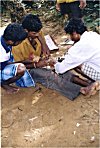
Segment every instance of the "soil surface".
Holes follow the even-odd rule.
[[[95,95],[91,97],[81,95],[73,101],[71,101],[56,91],[48,89],[38,84],[42,89],[35,92],[35,88],[21,88],[18,93],[14,94],[8,94],[5,90],[1,89],[1,118],[2,120],[1,125],[2,129],[1,136],[1,141],[2,147],[7,148],[20,148],[25,147],[23,148],[46,147],[85,147],[99,147],[99,92]],[[45,33],[48,34],[48,33],[52,35],[58,44],[64,40],[65,35],[62,27],[53,23],[47,23],[45,28],[43,28]],[[59,51],[51,54],[55,57],[63,55],[68,47],[66,46],[59,46]]]

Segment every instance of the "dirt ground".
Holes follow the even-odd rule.
[[[56,147],[54,148],[63,147],[93,147],[95,148],[100,146],[99,139],[99,92],[95,95],[91,97],[81,95],[73,101],[71,101],[57,92],[53,90],[48,89],[38,84],[42,88],[34,93],[35,88],[21,88],[19,92],[15,94],[6,94],[5,90],[1,89],[1,129],[1,142],[2,148],[20,148],[25,147],[23,148],[46,147],[44,148],[51,147]],[[58,26],[48,23],[46,28],[44,27],[45,32],[53,35],[54,39],[59,43],[63,40],[64,33],[61,28],[57,28]],[[61,55],[65,52],[66,47],[59,46],[60,50],[52,54],[54,57]],[[51,31],[52,28],[52,33]]]

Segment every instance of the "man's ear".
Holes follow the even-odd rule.
[[[72,34],[74,41],[79,41],[80,39],[80,34],[75,31],[72,33]]]
[[[72,34],[72,35],[76,35],[77,34],[75,30]]]
[[[75,37],[77,37],[81,35],[75,31],[71,34]]]
[[[27,32],[28,34],[28,30],[27,29],[23,29]]]
[[[6,43],[9,45],[12,45],[14,42],[12,40],[8,40]]]

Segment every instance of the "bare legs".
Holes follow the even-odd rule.
[[[73,81],[74,83],[82,86],[86,86],[90,85],[90,81],[86,80],[84,80],[80,78],[77,76],[76,75],[73,79]]]
[[[91,95],[95,95],[97,91],[100,90],[100,81],[97,81],[96,82],[84,74],[81,70],[81,67],[82,65],[79,66],[74,69],[77,72],[80,73],[83,77],[87,78],[87,82],[85,83],[81,81],[82,82],[82,84],[86,84],[86,85],[82,85],[82,86],[86,86],[86,87],[83,87],[80,90],[81,93],[85,95],[89,95],[90,97]],[[77,81],[77,79],[79,79],[79,78],[75,78],[75,81]],[[80,80],[78,80],[79,82]],[[88,84],[89,83],[89,84]],[[88,84],[88,85],[87,84]]]
[[[26,68],[23,64],[19,63],[17,70],[17,72],[16,76],[13,77],[9,79],[4,81],[1,83],[1,87],[2,87],[9,93],[14,93],[18,91],[19,89],[16,87],[9,85],[15,82],[23,76],[26,69]]]
[[[100,82],[98,81],[95,82],[90,85],[86,87],[82,87],[80,90],[80,91],[82,94],[91,96],[96,94],[96,92],[100,90]]]
[[[93,82],[95,81],[93,80],[86,75],[81,71],[81,66],[83,65],[81,65],[73,69],[76,71],[76,72],[80,74],[84,77]]]

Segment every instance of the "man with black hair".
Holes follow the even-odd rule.
[[[48,58],[50,54],[50,51],[45,41],[44,36],[42,30],[42,24],[38,16],[36,15],[29,14],[27,15],[26,15],[22,22],[22,24],[23,28],[27,31],[28,35],[28,38],[23,41],[22,43],[15,47],[13,47],[12,52],[15,60],[17,61],[21,60],[25,60],[30,59],[34,61],[36,56],[38,60],[41,56],[42,59],[46,58],[46,57]],[[44,64],[45,59],[44,61],[43,59],[43,64]],[[42,64],[41,62],[40,64]]]
[[[86,27],[81,19],[73,18],[75,19],[71,19],[67,25],[65,27],[65,32],[69,34],[70,34],[71,40],[72,40],[76,43],[67,51],[69,52],[65,55],[65,59],[61,62],[59,63],[58,61],[55,65],[55,70],[56,72],[61,74],[66,72],[72,69],[76,69],[76,70],[81,72],[84,75],[93,81],[97,81],[97,82],[98,83],[94,83],[94,87],[98,87],[95,89],[100,89],[100,83],[98,82],[99,80],[100,82],[100,35],[95,32],[89,31],[87,31],[87,27]]]
[[[18,62],[14,62],[14,60],[12,54],[11,55],[12,46],[16,46],[22,42],[27,36],[27,34],[26,32],[20,24],[14,23],[13,24],[9,24],[4,31],[3,35],[0,38],[0,57],[1,67],[0,72],[1,76],[0,83],[1,81],[1,86],[9,92],[15,92],[19,89],[11,85],[12,83],[16,82],[16,86],[17,85],[21,87],[26,87],[33,86],[35,85],[33,80],[28,72],[25,67],[24,64]]]
[[[16,61],[25,60],[29,59],[31,61],[30,63],[26,65],[26,68],[30,69],[29,71],[35,83],[39,83],[43,85],[48,88],[50,88],[56,90],[65,96],[72,100],[76,98],[79,94],[81,91],[81,86],[75,84],[79,84],[83,86],[88,86],[89,84],[87,81],[81,80],[75,75],[70,72],[68,72],[62,75],[58,75],[53,71],[49,69],[43,68],[43,67],[51,64],[53,62],[49,61],[48,60],[49,56],[48,47],[46,51],[46,46],[45,41],[43,37],[40,32],[41,32],[42,24],[40,20],[37,15],[28,14],[24,19],[22,23],[22,25],[26,30],[28,33],[28,38],[25,40],[19,45],[13,48],[12,52]],[[36,61],[36,57],[40,57],[37,59]],[[31,55],[31,60],[30,57],[30,53]],[[33,58],[32,56],[33,53]],[[85,89],[87,89],[86,87]]]

